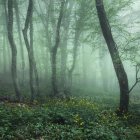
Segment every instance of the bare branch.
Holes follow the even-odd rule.
[[[136,78],[135,76],[136,80],[132,87],[130,88],[129,92],[130,94],[135,87],[140,81],[140,77],[138,77],[139,72],[140,70],[140,66],[137,64],[135,67],[136,72],[136,76],[135,74]]]

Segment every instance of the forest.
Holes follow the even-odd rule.
[[[0,140],[140,140],[140,25],[140,0],[0,0]]]

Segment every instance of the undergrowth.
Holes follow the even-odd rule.
[[[86,99],[71,98],[70,100],[49,100],[44,104],[40,104],[35,101],[34,105],[14,103],[1,103],[0,108],[0,139],[3,140],[140,140],[140,114],[135,112],[131,112],[123,117],[118,117],[113,109],[105,106],[106,105],[94,101],[90,101]]]

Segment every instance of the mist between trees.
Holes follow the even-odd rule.
[[[139,93],[140,89],[139,81],[140,81],[139,71],[140,67],[140,32],[139,22],[140,22],[139,10],[136,5],[140,4],[138,1],[126,0],[105,0],[103,4],[103,0],[43,0],[0,0],[0,83],[0,89],[3,96],[16,97],[19,101],[26,97],[30,97],[31,102],[38,98],[52,97],[63,98],[67,98],[70,96],[86,96],[91,97],[100,94],[100,93],[106,95],[110,94],[116,98],[120,98],[120,112],[127,112],[129,103],[129,95]]]

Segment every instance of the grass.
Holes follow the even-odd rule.
[[[140,114],[139,110],[134,110],[133,106],[139,104],[139,103],[132,105],[130,113],[122,117],[118,117],[115,113],[115,109],[114,102],[110,99],[101,98],[103,99],[98,102],[98,98],[87,99],[83,98],[76,98],[78,97],[67,100],[57,100],[59,99],[51,100],[47,100],[45,104],[40,104],[36,101],[34,105],[14,103],[1,103],[0,108],[0,139],[3,140],[140,140]]]

